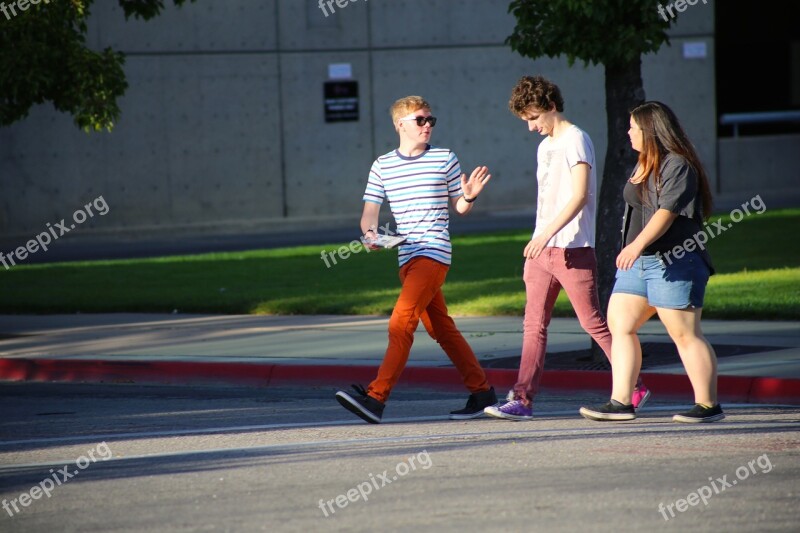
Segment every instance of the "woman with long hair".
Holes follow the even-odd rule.
[[[639,152],[638,162],[623,191],[626,207],[622,230],[622,249],[616,259],[617,275],[606,315],[612,336],[612,364],[613,386],[610,402],[602,406],[581,408],[580,413],[591,420],[630,420],[635,418],[631,397],[642,362],[641,345],[637,334],[640,327],[656,313],[676,346],[693,388],[695,405],[691,410],[674,416],[676,422],[712,422],[725,418],[717,399],[717,366],[715,352],[702,333],[700,324],[705,290],[709,277],[715,272],[710,257],[704,245],[708,236],[700,237],[704,220],[710,215],[712,204],[708,178],[696,152],[674,112],[662,102],[650,101],[637,106],[631,113],[629,135],[633,149]]]

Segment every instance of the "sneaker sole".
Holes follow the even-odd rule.
[[[335,396],[338,402],[345,408],[358,416],[367,422],[375,424],[380,424],[381,419],[366,409],[355,399],[345,392],[338,391]]]
[[[520,421],[531,420],[534,418],[531,416],[511,415],[502,412],[495,408],[486,408],[483,412],[487,415],[495,418],[516,421]]]
[[[627,421],[636,419],[636,415],[631,413],[601,413],[581,407],[579,411],[582,416],[588,419],[598,421]]]
[[[726,415],[723,413],[703,418],[687,417],[682,415],[673,415],[673,422],[684,423],[708,423],[713,422],[724,419]]]
[[[637,406],[635,406],[635,409],[638,410],[642,408],[647,402],[650,398],[651,396],[651,392],[648,388],[648,390],[646,393],[641,399]]]

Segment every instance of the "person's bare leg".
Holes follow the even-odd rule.
[[[641,369],[642,358],[641,345],[637,334],[639,329],[657,310],[649,305],[646,297],[624,293],[613,293],[610,298],[607,315],[608,325],[612,335],[611,359],[613,382],[611,398],[625,405],[630,405],[632,393]]]
[[[695,403],[711,406],[717,405],[717,362],[715,352],[703,335],[700,324],[702,308],[691,308],[682,310],[658,308],[658,314],[665,326],[671,338],[675,343],[684,366],[693,388],[695,397]]]

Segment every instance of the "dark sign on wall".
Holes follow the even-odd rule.
[[[329,81],[324,83],[324,98],[325,122],[358,121],[359,117],[358,86],[358,81]]]

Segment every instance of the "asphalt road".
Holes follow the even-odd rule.
[[[800,517],[800,407],[726,405],[727,419],[717,424],[688,426],[672,423],[670,415],[689,406],[653,401],[636,421],[616,424],[591,422],[578,417],[578,407],[604,400],[584,393],[540,395],[533,422],[488,420],[447,421],[446,412],[462,406],[467,395],[421,390],[396,390],[386,409],[384,425],[366,425],[336,404],[332,389],[297,388],[153,387],[120,384],[108,385],[0,383],[0,531],[488,531],[632,531],[636,530],[717,531],[796,531]]]

